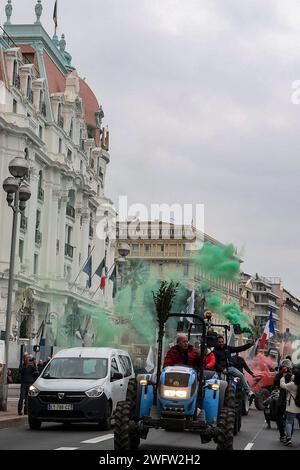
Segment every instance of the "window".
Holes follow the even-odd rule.
[[[18,104],[16,100],[14,98],[13,101],[13,113],[17,114],[17,106]]]
[[[145,251],[146,253],[150,253],[151,249],[151,245],[150,244],[146,244],[145,247]]]
[[[33,95],[31,87],[31,77],[28,77],[27,84],[27,91],[26,96],[27,94],[27,98],[32,104],[33,100]]]
[[[183,268],[183,272],[184,276],[188,276],[189,272],[189,265],[188,263],[184,263]]]
[[[122,355],[118,355],[118,358],[122,368],[122,371],[124,375],[124,377],[129,377],[132,373],[132,369],[131,362],[129,358],[129,357]]]
[[[24,247],[24,240],[21,240],[20,238],[19,243],[19,255],[21,265],[23,263]]]
[[[163,252],[164,252],[164,245],[160,245],[160,251]]]
[[[38,254],[34,254],[34,275],[37,275],[38,273],[38,264],[39,258]]]
[[[136,253],[139,251],[139,245],[137,244],[132,244],[132,251]]]
[[[119,373],[119,369],[115,358],[112,358],[111,363],[111,377],[115,372],[118,373]]]
[[[36,230],[39,230],[40,229],[41,221],[41,211],[39,210],[37,210],[36,215]]]
[[[62,140],[63,139],[59,138],[58,153],[60,153],[61,155],[62,151]]]
[[[84,161],[80,160],[80,169],[81,173],[83,169],[83,162]]]
[[[39,137],[42,141],[43,139],[43,128],[40,124],[39,129]]]
[[[100,185],[97,185],[97,195],[100,196]]]
[[[69,137],[72,138],[73,138],[73,128],[74,130],[73,118],[71,121],[70,128]]]
[[[72,152],[69,148],[67,154],[67,160],[70,162],[72,162]]]
[[[66,228],[66,244],[71,245],[72,243],[72,233],[73,229],[72,227],[67,225]]]

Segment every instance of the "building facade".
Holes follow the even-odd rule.
[[[19,217],[15,274],[12,334],[15,338],[24,338],[29,342],[45,341],[56,345],[91,344],[97,333],[93,327],[93,313],[100,307],[109,312],[112,307],[112,287],[109,282],[104,292],[99,289],[99,278],[93,275],[91,288],[87,287],[88,275],[81,271],[90,254],[93,274],[105,256],[107,267],[114,263],[114,246],[110,238],[110,228],[115,214],[112,203],[105,195],[106,168],[110,161],[109,146],[109,132],[102,124],[104,116],[102,108],[93,92],[71,64],[72,58],[66,50],[66,42],[63,35],[60,41],[56,35],[51,39],[41,24],[39,15],[33,25],[15,25],[11,23],[11,9],[7,9],[7,18],[0,41],[0,181],[9,176],[8,164],[15,157],[24,157],[30,165],[30,174],[28,181],[32,193],[24,214]],[[5,200],[6,194],[0,190],[0,330],[5,330],[5,321],[12,219],[12,213]],[[103,230],[95,231],[100,223]]]

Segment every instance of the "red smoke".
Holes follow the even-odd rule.
[[[276,373],[275,368],[277,365],[275,361],[271,358],[260,353],[252,359],[247,361],[248,365],[255,375],[260,376],[260,379],[254,378],[247,373],[246,374],[246,378],[249,383],[251,388],[253,392],[256,392],[262,388],[272,386],[274,382],[274,380]]]

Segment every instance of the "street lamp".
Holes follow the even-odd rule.
[[[126,259],[130,252],[130,248],[128,244],[124,243],[121,243],[118,249],[120,256],[116,261],[117,264],[121,275],[121,288],[123,288],[125,284],[125,267],[127,262]]]
[[[11,313],[13,288],[16,245],[18,218],[19,212],[23,212],[26,206],[26,202],[30,199],[31,195],[30,189],[28,184],[25,180],[29,173],[29,166],[25,158],[20,157],[16,157],[9,163],[9,171],[13,177],[8,177],[3,183],[3,188],[7,195],[7,202],[13,211],[13,218],[11,242],[9,277],[5,333],[5,360],[2,377],[0,392],[0,411],[7,411],[7,391],[8,393],[7,377],[11,321]]]

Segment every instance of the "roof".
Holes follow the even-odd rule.
[[[80,89],[79,94],[82,99],[84,103],[85,111],[85,117],[86,123],[91,125],[95,127],[96,125],[96,115],[95,115],[99,110],[100,106],[97,99],[95,95],[89,86],[84,80],[80,78]]]
[[[126,351],[121,350],[112,348],[80,347],[74,348],[64,349],[55,354],[54,358],[63,357],[70,357],[99,358],[109,358],[113,353],[118,354],[122,354],[129,355]]]

